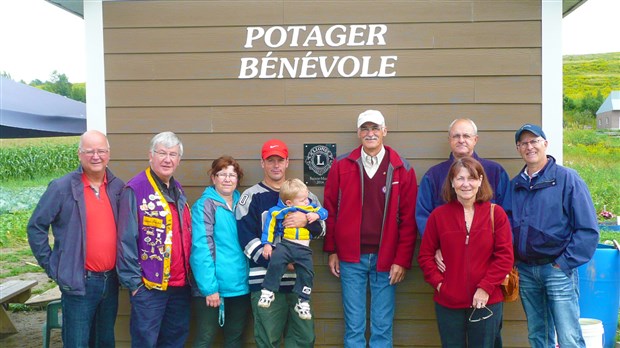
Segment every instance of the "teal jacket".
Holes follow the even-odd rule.
[[[249,290],[248,278],[249,274],[248,262],[238,241],[236,220],[234,211],[240,196],[238,191],[233,192],[233,210],[229,209],[224,200],[217,192],[213,186],[208,186],[192,208],[192,245],[190,257],[190,264],[201,295],[208,296],[217,292],[222,297],[233,297],[248,294]]]

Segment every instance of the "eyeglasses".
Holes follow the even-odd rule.
[[[158,159],[162,160],[166,158],[166,157],[170,157],[171,160],[174,160],[181,156],[178,153],[174,152],[168,153],[164,151],[153,151],[153,155],[154,153],[156,155]]]
[[[474,308],[470,315],[468,319],[469,322],[479,322],[483,320],[485,320],[493,316],[493,312],[488,307],[484,306],[480,309]],[[474,315],[475,312],[478,311],[478,315]]]
[[[238,179],[238,175],[235,173],[218,173],[214,175],[220,178],[218,179],[224,180],[227,178],[232,181]]]
[[[98,149],[96,150],[92,149],[88,150],[80,149],[80,153],[81,153],[89,157],[94,157],[95,153],[96,154],[100,157],[104,157],[105,156],[109,153],[109,149]]]
[[[453,140],[458,140],[461,138],[465,139],[463,140],[468,140],[472,139],[475,135],[469,134],[467,133],[463,133],[465,134],[454,134],[449,137]]]
[[[529,144],[530,145],[533,147],[537,146],[539,143],[544,141],[544,139],[542,139],[538,138],[540,139],[535,139],[528,142],[519,142],[521,143],[517,144],[517,147],[525,149],[526,147],[527,149]]]
[[[381,126],[373,126],[369,127],[361,127],[359,128],[360,132],[366,134],[370,132],[375,133],[379,132],[382,128]]]

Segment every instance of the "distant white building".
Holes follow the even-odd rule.
[[[620,130],[620,91],[612,91],[597,111],[596,113],[597,125],[597,129],[609,129]]]

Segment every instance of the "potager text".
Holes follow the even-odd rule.
[[[397,56],[382,56],[378,57],[367,55],[359,57],[350,55],[345,56],[333,55],[317,55],[310,50],[297,57],[283,57],[275,55],[273,51],[268,51],[264,57],[247,57],[241,58],[241,66],[238,78],[243,79],[259,78],[263,79],[284,78],[367,77],[396,77],[395,65],[397,60]],[[254,48],[257,42],[273,49],[285,47],[333,47],[382,46],[386,45],[385,35],[387,31],[387,26],[382,24],[371,24],[367,25],[335,25],[322,29],[318,26],[274,26],[266,29],[262,27],[248,27],[244,48]]]

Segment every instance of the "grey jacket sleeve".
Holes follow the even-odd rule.
[[[132,292],[143,285],[141,268],[139,263],[137,237],[138,239],[137,207],[135,195],[132,189],[125,187],[122,192],[119,204],[119,215],[117,229],[118,238],[117,239],[117,270],[120,282]]]
[[[325,236],[326,227],[324,219],[321,219],[307,225],[306,227],[311,234],[313,238],[321,238]],[[310,192],[309,193],[309,197],[312,203],[316,204],[317,207],[322,208],[322,206],[317,196]]]

